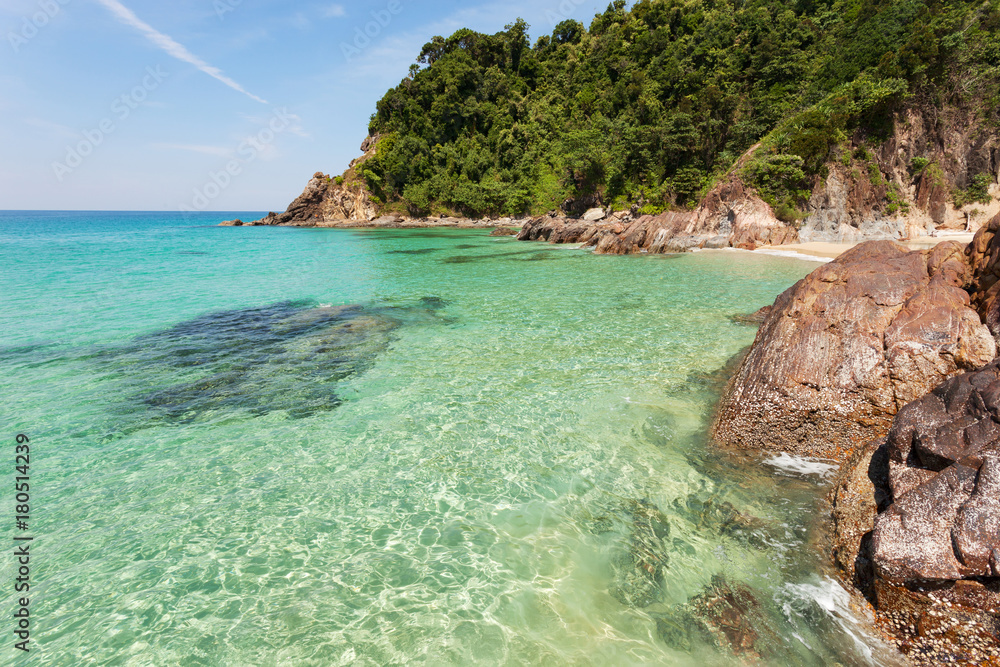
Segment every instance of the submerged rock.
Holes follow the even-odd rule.
[[[774,648],[780,645],[779,636],[759,595],[747,585],[739,582],[729,582],[723,575],[717,574],[703,592],[692,598],[688,602],[665,613],[656,614],[657,632],[661,639],[670,646],[681,650],[690,651],[694,646],[708,644],[754,662],[773,656]]]
[[[625,507],[630,524],[630,536],[627,550],[612,562],[613,580],[611,594],[623,604],[637,608],[643,608],[661,599],[668,561],[667,552],[669,547],[666,541],[670,533],[670,527],[664,514],[649,501],[632,501]]]
[[[773,306],[765,306],[751,314],[740,314],[734,315],[730,318],[734,323],[754,326],[758,326],[762,325],[773,308]]]
[[[942,243],[932,250],[908,252],[906,248],[890,241],[872,241],[855,247],[818,269],[778,297],[722,401],[713,433],[719,443],[743,449],[773,450],[844,460],[856,446],[887,432],[896,412],[906,403],[921,396],[943,380],[962,371],[979,367],[996,357],[996,343],[973,309],[965,288],[972,275],[959,243]]]
[[[416,307],[370,306],[307,307],[296,303],[281,303],[266,307],[212,313],[136,339],[133,343],[98,356],[109,372],[125,381],[123,413],[129,416],[142,415],[138,429],[154,423],[181,423],[221,417],[235,413],[258,417],[279,410],[296,419],[337,408],[344,402],[338,392],[342,381],[366,372],[391,343],[395,330],[408,323],[441,321],[436,314],[446,303],[438,297],[424,297]]]

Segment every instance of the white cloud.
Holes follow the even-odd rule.
[[[152,148],[162,150],[176,150],[225,157],[233,153],[231,148],[218,146],[204,145],[172,144],[166,143],[157,143],[152,145]]]
[[[323,14],[324,18],[335,18],[344,17],[347,15],[345,7],[340,4],[332,4],[325,8]]]
[[[301,123],[301,117],[296,114],[290,113],[286,110],[282,110],[282,118],[287,120],[289,124],[281,132],[291,134],[304,138],[311,138],[310,134],[306,132]],[[264,128],[269,126],[274,116],[257,116],[246,114],[241,114],[245,121],[252,127]]]
[[[24,118],[25,124],[42,130],[50,134],[70,139],[75,139],[81,136],[79,132],[67,126],[34,117]]]
[[[295,12],[288,20],[293,27],[300,30],[305,30],[309,28],[311,24],[308,18],[301,12]]]
[[[158,31],[140,19],[129,9],[116,0],[96,0],[114,14],[121,22],[140,31],[152,43],[173,57],[177,59],[190,64],[233,89],[244,94],[260,103],[267,104],[265,100],[249,92],[234,80],[223,74],[220,69],[210,65],[193,54],[185,47],[166,35]]]

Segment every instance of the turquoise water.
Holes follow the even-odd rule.
[[[830,601],[840,590],[822,576],[806,530],[825,482],[759,465],[741,465],[706,447],[704,433],[723,367],[756,333],[728,319],[767,304],[816,265],[793,259],[723,252],[668,256],[609,257],[460,230],[315,230],[214,227],[224,214],[0,213],[3,260],[0,309],[0,394],[7,441],[22,431],[32,438],[33,665],[729,665],[761,660],[766,664],[864,664],[856,633]],[[736,656],[699,625],[699,596],[719,576],[754,600],[747,614],[758,635],[753,651]],[[0,578],[13,579],[12,559],[4,558]],[[12,517],[14,500],[5,492],[1,512]]]

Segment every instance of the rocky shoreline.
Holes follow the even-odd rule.
[[[913,251],[890,241],[865,242],[818,269],[778,297],[765,316],[756,339],[721,398],[712,436],[719,447],[769,454],[780,452],[832,460],[842,469],[829,497],[830,511],[826,523],[831,560],[859,605],[872,611],[877,631],[914,664],[1000,665],[1000,360],[996,360],[1000,328],[1000,218],[997,214],[966,247],[950,241],[929,250]]]

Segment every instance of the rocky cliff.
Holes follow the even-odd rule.
[[[520,239],[564,243],[583,243],[599,253],[616,254],[681,252],[695,248],[735,247],[743,248],[813,241],[855,242],[865,240],[908,239],[939,231],[975,231],[1000,211],[1000,139],[982,124],[974,111],[929,103],[913,104],[893,116],[889,137],[877,140],[863,134],[845,139],[812,183],[812,190],[802,212],[775,211],[747,182],[746,170],[760,145],[753,147],[709,190],[694,209],[673,210],[656,215],[641,215],[637,206],[628,212],[603,209],[598,195],[585,200],[566,200],[562,211],[531,219]],[[370,192],[357,168],[377,153],[380,135],[367,136],[361,147],[362,153],[342,176],[332,178],[317,171],[300,196],[282,213],[273,213],[250,224],[307,226],[370,223],[388,212]],[[399,222],[418,222],[402,217]]]
[[[816,181],[800,233],[802,241],[856,241],[880,238],[906,239],[939,230],[958,230],[975,231],[1000,211],[1000,192],[996,184],[1000,175],[1000,145],[996,136],[971,109],[925,103],[908,107],[894,116],[891,136],[882,142],[870,142],[857,138],[840,149],[840,158],[827,163],[828,177]],[[990,195],[988,203],[970,200],[970,187],[976,187],[978,177],[979,188]]]
[[[890,137],[877,142],[862,134],[844,141],[814,180],[807,205],[791,219],[782,211],[783,220],[745,180],[745,169],[760,146],[752,147],[723,179],[712,188],[694,210],[672,211],[653,216],[641,216],[627,212],[606,212],[601,221],[586,221],[553,214],[533,219],[520,238],[561,243],[582,243],[600,253],[618,254],[680,252],[694,248],[739,247],[744,248],[812,241],[855,242],[867,240],[903,240],[944,231],[976,231],[1000,210],[1000,140],[968,110],[925,104],[905,109],[894,115]]]

